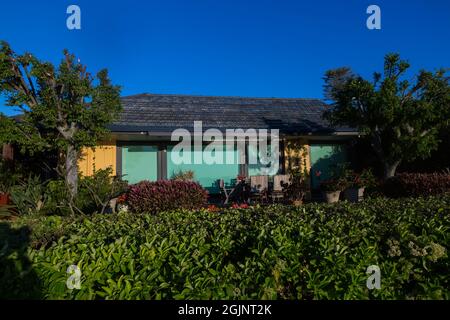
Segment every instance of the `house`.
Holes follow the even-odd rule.
[[[239,175],[261,175],[264,164],[234,163],[180,163],[173,160],[174,149],[178,142],[171,140],[172,133],[179,128],[194,133],[194,122],[201,122],[203,133],[210,129],[217,129],[225,135],[227,129],[279,130],[279,157],[276,169],[269,174],[286,173],[297,168],[322,171],[322,179],[328,175],[333,164],[346,161],[347,155],[346,146],[359,135],[354,129],[342,127],[333,127],[321,117],[330,106],[318,99],[225,97],[154,94],[140,94],[122,98],[123,110],[119,119],[110,126],[112,133],[111,141],[100,142],[98,148],[85,150],[79,165],[80,171],[85,175],[90,175],[97,169],[111,167],[116,175],[121,175],[131,183],[146,180],[168,179],[178,172],[190,170],[194,172],[194,179],[212,193],[217,192],[216,181],[221,178],[228,184]],[[248,159],[251,153],[258,153],[247,140],[244,150],[236,147],[231,150],[224,147],[223,152],[235,159]],[[206,143],[203,147],[188,152],[187,158],[194,157],[206,151]],[[318,186],[317,176],[311,175],[313,189]]]

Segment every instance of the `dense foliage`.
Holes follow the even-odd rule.
[[[397,168],[402,161],[408,161],[430,157],[431,151],[436,150],[439,142],[439,130],[449,126],[450,87],[448,70],[443,68],[433,72],[421,70],[411,82],[407,73],[410,65],[407,61],[400,59],[399,54],[387,54],[384,61],[384,70],[380,73],[375,73],[372,81],[356,75],[348,68],[340,68],[328,71],[325,76],[325,96],[333,102],[333,107],[324,116],[334,124],[351,126],[366,134],[370,139],[370,143],[383,166],[385,178],[394,176]]]
[[[127,202],[133,212],[140,213],[146,212],[153,213],[176,209],[193,209],[200,208],[206,205],[207,201],[207,191],[201,187],[198,183],[190,181],[176,180],[163,180],[154,182],[144,181],[130,187],[127,197]]]
[[[65,178],[71,200],[75,199],[78,189],[78,171],[77,162],[83,147],[93,147],[108,133],[107,125],[113,121],[121,110],[120,97],[120,88],[111,83],[106,69],[99,71],[95,76],[88,72],[86,67],[65,49],[64,57],[60,64],[56,66],[49,62],[41,61],[30,53],[18,54],[12,49],[8,43],[0,41],[0,96],[5,98],[6,105],[21,110],[20,121],[0,114],[0,143],[13,143],[22,150],[32,154],[36,152],[47,152],[58,155],[58,167],[52,169],[57,169],[58,173]],[[69,201],[72,210],[72,201]]]
[[[380,199],[369,200],[356,205],[343,202],[336,205],[312,204],[298,207],[282,206],[257,207],[246,209],[228,209],[219,213],[205,210],[168,212],[155,215],[117,214],[86,217],[27,217],[13,224],[1,224],[1,244],[7,243],[0,252],[0,298],[25,297],[65,299],[257,299],[450,299],[450,263],[448,252],[450,241],[450,197],[443,196],[439,198],[390,200]],[[67,268],[74,263],[81,269],[81,290],[70,290],[66,288]],[[381,270],[381,290],[368,290],[366,268],[371,265],[378,265]]]
[[[386,195],[390,197],[415,197],[423,195],[436,195],[444,193],[450,193],[450,174],[446,173],[402,173],[385,181],[383,188]]]
[[[9,188],[9,192],[17,214],[24,215],[38,213],[49,215],[67,215],[71,213],[69,206],[69,193],[67,185],[63,179],[55,180],[43,181],[37,176],[30,175],[28,178],[19,180],[15,185]],[[77,198],[72,204],[73,209],[82,214],[103,213],[108,209],[110,200],[127,191],[128,187],[127,182],[122,181],[120,177],[112,176],[112,170],[109,168],[102,170],[97,170],[92,176],[80,177],[79,190]]]

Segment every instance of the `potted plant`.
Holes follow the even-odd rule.
[[[342,181],[339,179],[330,179],[322,182],[321,181],[320,188],[327,204],[328,203],[334,203],[338,202],[342,188],[343,190]]]
[[[345,175],[345,185],[344,198],[350,202],[354,202],[355,203],[360,201],[363,199],[364,193],[366,187],[372,184],[374,177],[371,170],[364,170],[360,175],[351,170],[348,170]]]

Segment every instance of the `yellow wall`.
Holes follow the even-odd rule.
[[[311,170],[310,151],[310,146],[308,141],[304,139],[287,139],[284,143],[285,147],[284,152],[285,160],[285,164],[286,174],[300,169],[302,172],[306,172],[308,176]],[[311,198],[311,193],[309,190],[306,194],[305,199],[310,200]],[[307,183],[310,187],[310,179],[307,179]]]
[[[83,149],[81,158],[78,163],[78,165],[80,172],[83,176],[92,176],[95,170],[108,169],[106,168],[111,167],[113,171],[113,175],[116,175],[116,147],[115,142],[104,142],[106,143],[101,143],[93,149],[91,148],[87,148]]]
[[[307,141],[303,139],[290,139],[285,141],[285,148],[284,152],[285,158],[285,167],[288,174],[291,171],[300,169],[302,172],[306,168],[307,172],[309,173],[311,167],[310,158],[310,149],[309,145]]]

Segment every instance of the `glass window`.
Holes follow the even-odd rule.
[[[157,158],[158,148],[154,146],[142,146],[139,145],[135,146],[122,146],[122,175],[124,175],[123,179],[128,181],[131,184],[139,182],[143,180],[156,181],[157,179]]]
[[[216,150],[213,156],[219,159],[223,159],[223,163],[218,163],[206,164],[203,158],[203,151],[184,151],[186,150],[180,151],[179,156],[187,157],[185,159],[190,159],[190,163],[185,163],[177,164],[178,160],[174,160],[178,156],[174,153],[174,159],[172,157],[173,146],[169,146],[167,150],[167,176],[169,179],[181,171],[185,172],[190,171],[194,171],[194,181],[198,182],[211,193],[219,193],[219,189],[216,184],[217,180],[223,179],[226,185],[232,185],[234,184],[239,173],[239,164],[238,160],[239,152],[236,150],[228,151],[223,148],[219,150]],[[194,164],[194,158],[202,159],[202,164]],[[233,159],[232,164],[226,164],[226,158]],[[184,155],[183,152],[188,152],[189,156]]]

